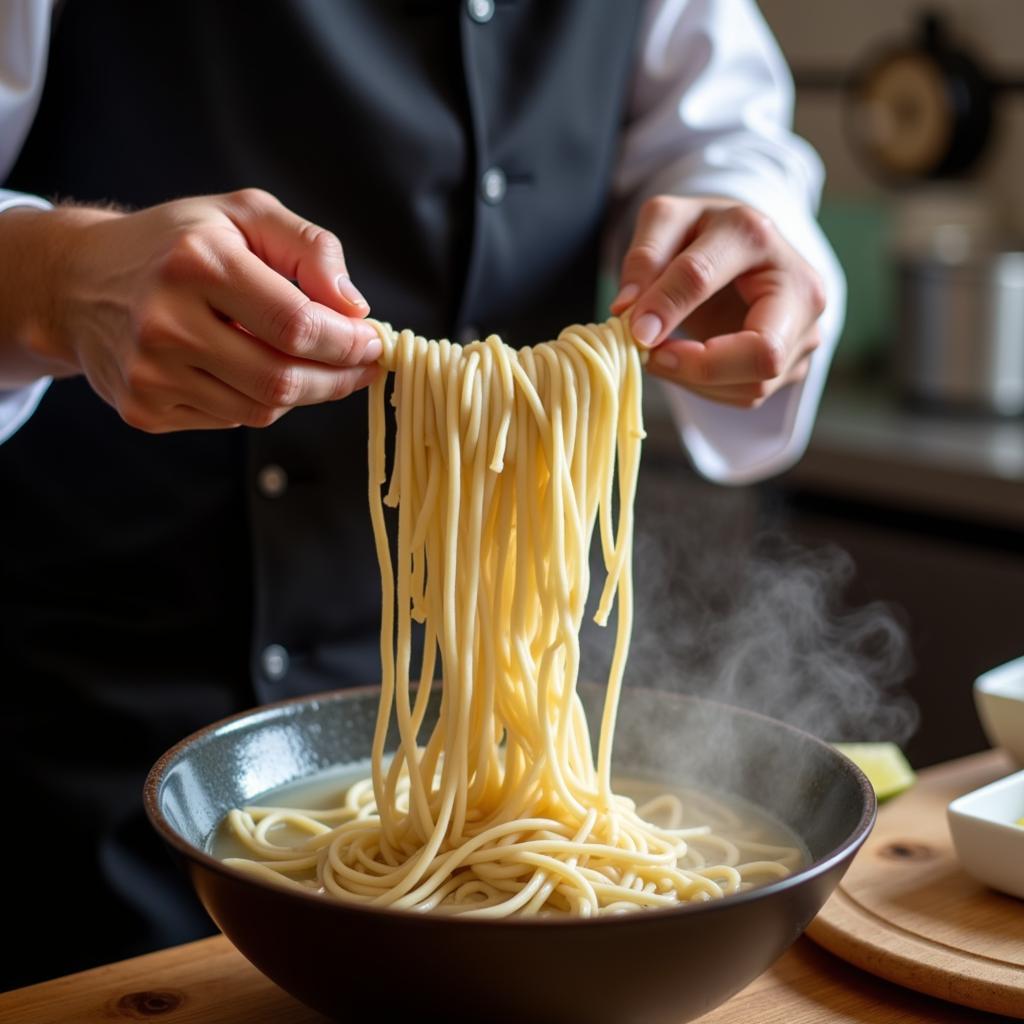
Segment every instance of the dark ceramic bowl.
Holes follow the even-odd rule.
[[[773,814],[803,838],[811,854],[811,865],[786,879],[718,901],[594,920],[471,920],[365,908],[275,886],[226,867],[207,853],[212,834],[227,811],[268,790],[331,766],[369,757],[377,700],[376,687],[316,696],[264,707],[214,724],[176,745],[155,764],[146,783],[145,801],[150,820],[184,865],[207,911],[236,947],[262,972],[298,999],[337,1020],[483,1021],[540,1024],[679,1024],[711,1010],[768,968],[803,930],[837,884],[873,824],[876,806],[871,786],[858,768],[828,745],[780,722],[747,711],[668,693],[627,688],[621,701],[615,756],[616,773],[736,793]],[[600,688],[580,688],[592,723],[599,721]]]

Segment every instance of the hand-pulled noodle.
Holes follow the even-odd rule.
[[[349,787],[343,805],[327,811],[251,808],[230,812],[229,827],[252,854],[228,863],[268,878],[376,906],[486,917],[563,913],[588,916],[715,898],[787,873],[797,852],[775,847],[738,848],[702,827],[680,827],[676,797],[666,796],[641,809],[611,789],[612,740],[631,627],[633,506],[643,432],[640,356],[624,322],[614,318],[605,323],[569,326],[553,341],[515,351],[494,335],[463,347],[377,324],[384,346],[383,365],[394,374],[395,452],[389,480],[386,471],[386,375],[370,387],[369,500],[383,587],[381,632],[382,686],[369,778]],[[606,574],[595,617],[604,626],[616,602],[615,642],[596,752],[592,748],[577,685],[580,628],[590,586],[589,554],[597,529]],[[432,729],[423,727],[436,668],[443,679],[440,712]],[[412,622],[422,623],[425,641],[422,663],[412,670]],[[397,508],[397,553],[393,564],[384,506]],[[401,741],[389,760],[384,741],[394,725]]]

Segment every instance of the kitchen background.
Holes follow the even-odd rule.
[[[809,452],[798,466],[779,480],[750,489],[719,489],[681,472],[678,442],[653,394],[638,515],[638,634],[630,672],[638,682],[678,678],[682,688],[765,709],[834,739],[896,739],[917,767],[987,747],[974,711],[970,686],[978,673],[1024,653],[1024,266],[1013,257],[993,258],[987,251],[1024,249],[1024,4],[1021,0],[859,1],[761,0],[761,7],[789,61],[797,83],[796,128],[823,155],[829,179],[820,217],[848,273],[849,316]],[[893,176],[892,167],[939,160],[948,143],[954,163],[968,149],[980,115],[965,106],[964,82],[946,84],[930,59],[880,66],[883,54],[923,44],[927,12],[939,16],[930,31],[956,75],[964,70],[948,52],[963,50],[993,82],[991,131],[977,159],[960,174],[929,179],[924,171]],[[948,133],[948,88],[957,96],[963,120]],[[643,559],[644,544],[651,543],[659,557]]]

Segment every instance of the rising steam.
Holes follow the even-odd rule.
[[[917,727],[918,710],[902,686],[912,666],[906,635],[894,609],[878,601],[851,608],[845,593],[855,571],[851,558],[835,545],[806,549],[779,531],[759,531],[751,525],[751,500],[738,499],[736,491],[697,490],[701,502],[680,507],[678,487],[648,475],[638,496],[635,558],[636,620],[626,683],[679,691],[747,707],[784,720],[828,740],[889,740],[903,743]],[[602,630],[587,629],[584,648],[592,678],[600,678],[597,662],[609,649]]]

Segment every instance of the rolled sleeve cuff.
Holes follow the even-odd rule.
[[[52,204],[40,197],[24,193],[12,192],[0,189],[0,214],[15,207],[27,207],[47,210],[52,208]]]
[[[34,382],[30,385],[18,389],[0,392],[0,445],[7,440],[31,418],[51,383],[53,378],[46,377]]]
[[[7,440],[31,418],[51,383],[53,378],[45,377],[24,387],[6,391],[0,390],[0,445]],[[51,208],[51,204],[42,198],[28,194],[16,193],[0,190],[0,214],[10,209],[21,207],[28,207],[46,210]]]

